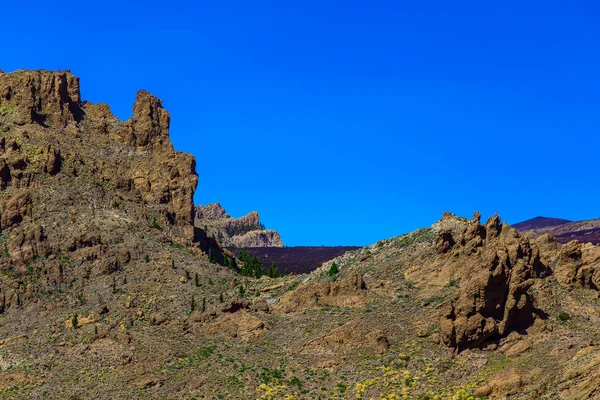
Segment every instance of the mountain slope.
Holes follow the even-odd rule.
[[[551,218],[537,217],[537,218],[513,225],[518,230],[526,234],[531,237],[538,237],[544,234],[549,234],[555,237],[558,242],[563,243],[567,243],[572,240],[577,240],[581,242],[589,242],[593,244],[600,244],[600,219],[587,220],[581,221],[573,221]]]
[[[566,224],[573,221],[563,219],[543,217],[540,216],[518,223],[511,225],[516,229],[520,231],[524,231],[543,228],[554,227]]]

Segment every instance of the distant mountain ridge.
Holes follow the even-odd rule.
[[[232,218],[218,202],[204,206],[196,206],[194,210],[194,222],[195,226],[206,231],[209,236],[213,237],[226,247],[242,248],[247,247],[283,247],[283,243],[278,232],[274,230],[267,230],[261,222],[257,211],[253,211],[239,218]]]
[[[540,217],[536,217],[529,220],[511,225],[519,231],[535,238],[544,234],[549,234],[555,237],[559,243],[567,243],[573,240],[577,240],[585,243],[589,242],[595,245],[600,243],[600,219],[596,219],[579,221],[572,221],[556,218]]]
[[[516,229],[523,231],[535,229],[545,228],[558,226],[573,222],[569,220],[557,218],[551,218],[540,216],[512,225]]]

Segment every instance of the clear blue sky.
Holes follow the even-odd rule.
[[[599,218],[600,168],[600,7],[596,1],[201,1],[130,1],[76,2],[72,7],[36,0],[21,6],[12,1],[1,5],[3,33],[0,49],[0,67],[8,72],[20,68],[70,69],[81,78],[83,99],[108,103],[117,117],[128,119],[137,90],[144,88],[160,97],[172,116],[171,136],[176,148],[195,154],[200,178],[195,200],[199,205],[218,201],[235,217],[257,209],[267,227],[279,230],[286,245],[368,244],[434,223],[445,210],[468,216],[478,209],[486,216],[498,211],[505,220],[516,222],[539,215],[576,219]]]

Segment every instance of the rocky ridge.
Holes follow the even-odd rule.
[[[268,230],[261,224],[259,215],[257,211],[253,211],[246,215],[239,218],[232,218],[218,202],[204,206],[195,206],[195,225],[207,231],[209,235],[213,237],[224,247],[246,248],[257,247],[283,247],[282,241],[278,232],[274,230]]]

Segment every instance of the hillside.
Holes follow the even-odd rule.
[[[256,279],[239,275],[238,261],[200,226],[194,226],[195,207],[192,200],[198,181],[193,156],[175,151],[169,139],[169,115],[157,98],[144,90],[138,93],[130,120],[118,121],[106,105],[81,101],[78,78],[67,71],[22,71],[0,75],[0,399],[427,399],[597,399],[600,395],[600,247],[572,242],[564,246],[547,234],[530,239],[495,216],[482,223],[477,212],[470,220],[447,213],[434,225],[342,254],[308,274]]]
[[[563,244],[573,240],[577,240],[584,243],[588,242],[595,245],[600,243],[600,219],[587,220],[581,221],[570,221],[561,219],[540,217],[512,225],[518,230],[532,237],[538,237],[544,234],[549,234],[555,237],[558,242]]]
[[[283,243],[278,232],[274,230],[267,230],[261,222],[258,212],[254,211],[240,218],[232,218],[219,203],[215,203],[204,206],[195,206],[194,222],[197,227],[205,230],[209,236],[213,237],[224,247],[242,248],[247,247],[283,247]]]
[[[547,228],[554,227],[566,224],[573,222],[573,221],[558,218],[554,218],[542,217],[540,216],[518,223],[511,225],[516,229],[520,231],[525,231],[537,229]]]

